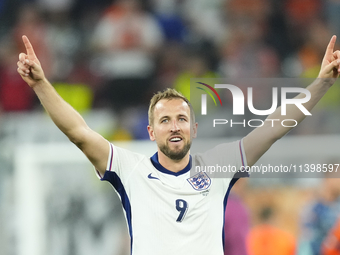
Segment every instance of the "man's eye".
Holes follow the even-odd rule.
[[[167,123],[168,121],[168,119],[164,119],[160,122],[163,123]]]
[[[180,121],[186,121],[186,119],[184,118],[179,118]]]

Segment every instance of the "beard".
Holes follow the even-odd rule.
[[[183,159],[190,149],[191,145],[191,142],[187,142],[181,150],[171,150],[169,146],[165,143],[166,144],[159,145],[159,148],[162,153],[172,160],[173,160],[177,161]]]

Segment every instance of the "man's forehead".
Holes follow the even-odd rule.
[[[170,112],[174,114],[178,114],[180,110],[180,112],[185,112],[189,114],[190,113],[190,109],[188,105],[184,100],[175,98],[177,99],[162,99],[156,103],[154,110],[156,114],[159,113],[166,112]]]

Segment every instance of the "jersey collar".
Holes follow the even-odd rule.
[[[178,172],[173,172],[167,169],[160,164],[158,158],[158,152],[157,152],[150,158],[151,162],[156,169],[163,173],[172,175],[177,176],[181,175],[190,171],[191,167],[192,159],[191,155],[189,155],[189,162],[187,166],[185,168]]]

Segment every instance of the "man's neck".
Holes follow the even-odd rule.
[[[178,172],[184,169],[188,164],[190,160],[190,155],[189,151],[181,160],[173,160],[168,157],[165,155],[160,151],[158,151],[158,161],[162,166],[170,171],[177,173]]]

